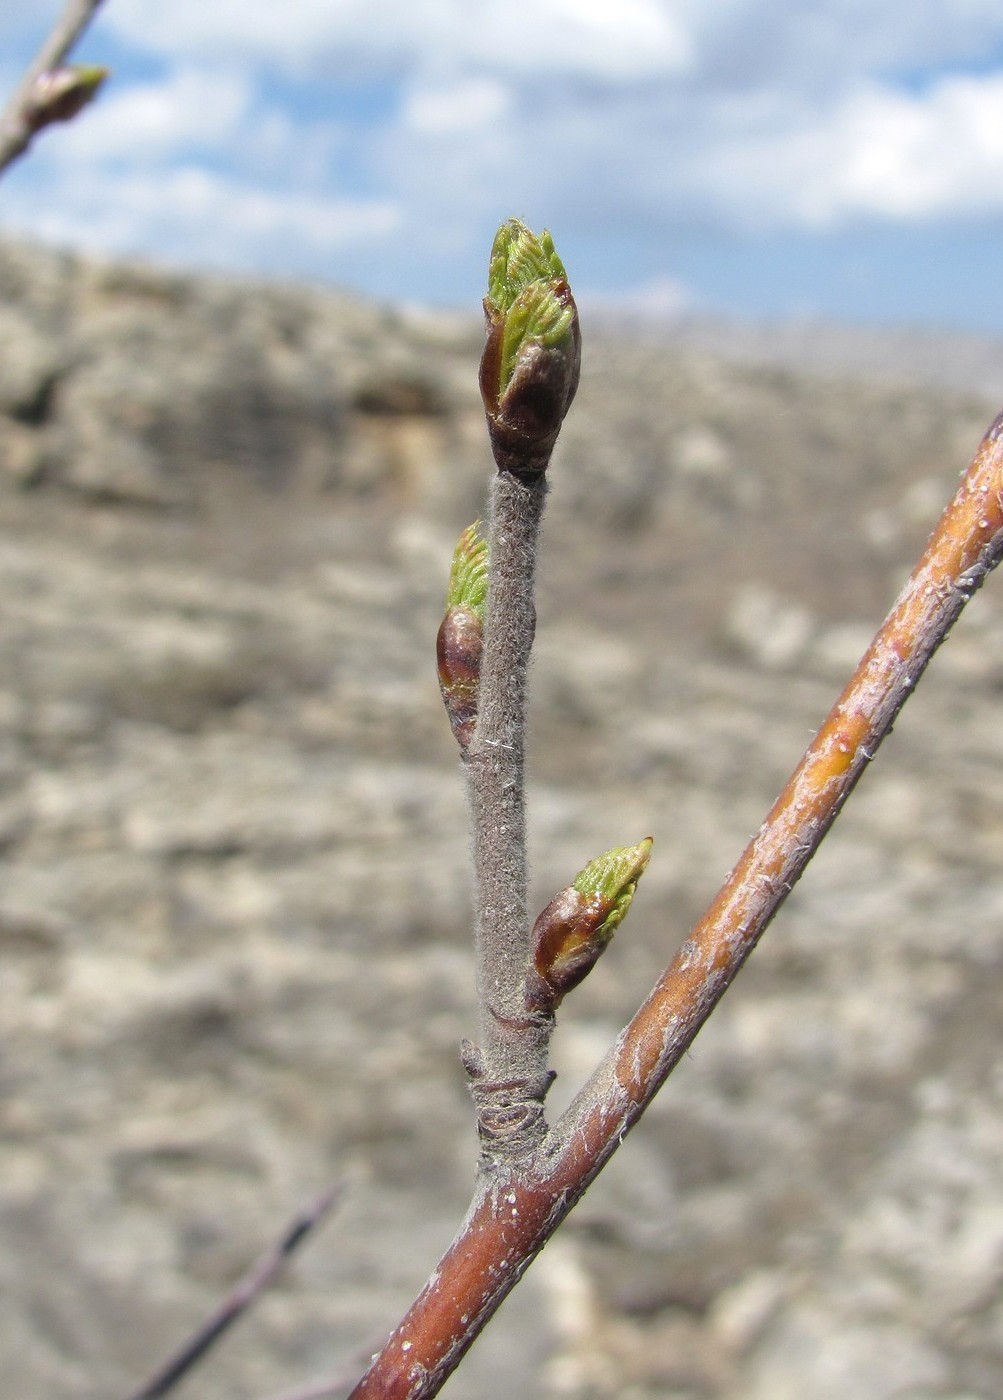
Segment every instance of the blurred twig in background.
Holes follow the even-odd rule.
[[[65,9],[0,115],[0,173],[27,150],[34,136],[50,123],[70,120],[90,102],[107,76],[107,70],[97,66],[66,65],[65,60],[92,20],[103,0],[69,0]]]

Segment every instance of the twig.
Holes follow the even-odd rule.
[[[169,1393],[249,1307],[275,1278],[291,1255],[329,1212],[340,1194],[340,1187],[332,1187],[320,1195],[295,1218],[278,1241],[257,1260],[195,1333],[157,1369],[142,1387],[130,1396],[130,1400],[159,1400]]]
[[[471,811],[475,889],[475,940],[478,999],[481,1011],[480,1054],[467,1053],[482,1140],[490,1154],[504,1156],[511,1147],[519,1154],[536,1147],[543,1135],[542,1100],[547,1087],[547,1028],[527,1016],[525,985],[530,946],[528,911],[524,775],[526,679],[535,623],[534,585],[537,538],[546,495],[546,477],[542,472],[526,478],[501,470],[493,482],[490,542],[491,575],[480,676],[480,705],[474,737],[465,755]]]
[[[38,103],[39,82],[47,75],[59,69],[92,20],[103,0],[67,0],[66,8],[48,36],[0,115],[0,173],[26,150],[36,132],[49,121],[65,119],[58,111],[42,121]]]
[[[760,830],[647,999],[559,1123],[549,1132],[531,1159],[506,1173],[480,1173],[467,1219],[423,1291],[350,1396],[351,1400],[421,1400],[436,1395],[478,1333],[631,1129],[695,1037],[813,855],[936,650],[970,598],[1003,556],[1003,413],[993,423],[901,595]]]
[[[577,311],[564,269],[548,232],[538,237],[516,219],[500,228],[492,249],[485,309],[487,340],[480,368],[480,385],[497,472],[493,485],[489,547],[490,575],[480,668],[478,717],[472,738],[464,749],[473,831],[476,954],[481,1046],[464,1045],[464,1060],[478,1112],[482,1173],[530,1156],[547,1131],[542,1104],[553,1075],[547,1069],[547,1049],[554,1022],[551,1012],[532,1009],[526,986],[531,964],[531,933],[527,912],[524,770],[526,678],[535,629],[534,586],[538,533],[546,496],[546,472],[559,431],[577,389],[580,366],[580,336]]]

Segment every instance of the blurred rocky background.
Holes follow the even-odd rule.
[[[20,1400],[122,1400],[319,1188],[341,1182],[341,1206],[276,1287],[178,1393],[182,1400],[264,1400],[324,1375],[354,1376],[431,1269],[465,1209],[476,1150],[456,1044],[474,1028],[464,796],[434,677],[433,642],[454,537],[482,508],[489,463],[476,388],[478,319],[366,304],[326,289],[225,283],[5,244],[0,249],[0,1255],[3,1392]],[[1003,591],[994,579],[959,625],[806,878],[648,1116],[446,1388],[453,1400],[966,1400],[1003,1395],[1003,724]],[[634,343],[586,320],[585,379],[555,459],[541,577],[531,784],[535,903],[541,905],[596,852],[653,833],[656,853],[631,917],[595,973],[565,1004],[556,1043],[559,1108],[603,1052],[738,855],[862,651],[1003,396],[1000,347],[808,329],[774,336],[696,322]]]

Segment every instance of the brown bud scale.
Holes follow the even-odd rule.
[[[610,901],[599,895],[586,896],[570,885],[558,894],[538,916],[533,930],[534,968],[541,982],[532,982],[534,1009],[554,1009],[566,993],[579,984],[591,970],[609,942],[608,938],[597,935],[610,910]]]
[[[515,472],[537,473],[546,469],[564,419],[577,392],[580,370],[581,344],[580,327],[576,312],[564,344],[549,345],[529,340],[522,349],[508,382],[503,388],[500,382],[506,319],[485,300],[486,342],[481,361],[479,381],[494,456],[498,468]],[[554,294],[565,305],[574,308],[574,299],[567,281],[562,278],[553,285]]]
[[[476,723],[479,692],[480,668],[483,639],[483,625],[480,618],[472,608],[460,605],[448,609],[439,628],[436,641],[437,667],[441,694],[452,731],[462,749],[468,748]]]

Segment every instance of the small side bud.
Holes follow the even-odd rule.
[[[479,532],[480,522],[476,522],[461,534],[454,552],[446,598],[446,611],[438,631],[436,645],[438,675],[441,693],[451,728],[462,750],[468,747],[476,724],[484,621],[488,583],[488,545]]]
[[[554,1011],[564,996],[585,978],[609,943],[629,909],[638,882],[649,861],[653,843],[650,837],[634,846],[611,849],[588,864],[570,886],[560,892],[540,914],[533,928],[533,966],[528,981],[527,1001],[532,1011]]]
[[[109,69],[91,65],[65,65],[40,74],[33,85],[25,111],[26,122],[33,135],[51,123],[69,121],[92,101],[109,74]]]
[[[519,220],[513,218],[501,226],[495,238],[490,259],[488,296],[484,299],[487,339],[480,366],[480,386],[497,467],[516,472],[541,472],[546,469],[561,426],[577,390],[580,368],[580,330],[577,309],[564,267],[548,230],[538,236]]]

